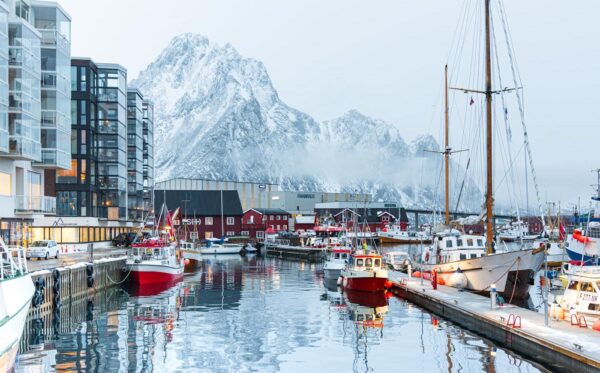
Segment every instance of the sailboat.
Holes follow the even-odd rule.
[[[443,152],[445,171],[445,225],[435,231],[433,245],[424,251],[419,267],[423,271],[435,271],[446,284],[477,292],[488,292],[495,285],[498,293],[510,302],[515,299],[522,299],[528,296],[530,285],[533,281],[535,273],[539,271],[544,261],[544,248],[524,249],[499,253],[495,252],[494,244],[494,219],[493,156],[492,95],[509,90],[494,91],[492,87],[490,0],[485,0],[485,90],[477,90],[459,89],[462,91],[485,95],[486,111],[486,145],[486,185],[485,208],[480,218],[485,217],[486,235],[482,236],[464,233],[458,225],[451,227],[449,208],[449,157],[454,152],[449,146],[448,66],[445,67],[445,90],[444,137],[445,147]]]

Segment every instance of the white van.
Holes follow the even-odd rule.
[[[28,249],[26,251],[26,259],[37,258],[43,258],[47,260],[49,257],[53,257],[58,260],[59,254],[59,248],[54,240],[41,240],[32,242]]]

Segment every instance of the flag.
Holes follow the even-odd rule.
[[[560,241],[564,241],[565,235],[566,232],[562,223],[560,223],[559,228],[559,239]]]
[[[472,96],[470,99],[469,106],[470,104],[470,106],[474,104],[475,102]]]

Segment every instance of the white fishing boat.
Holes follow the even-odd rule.
[[[404,251],[391,251],[384,254],[383,258],[384,262],[390,269],[398,271],[407,271],[408,265],[412,264],[411,263],[410,255]]]
[[[596,266],[581,266],[576,269],[571,271],[568,275],[568,281],[562,296],[558,296],[556,300],[561,307],[566,310],[573,310],[579,316],[584,316],[587,322],[590,326],[600,318],[600,267]]]
[[[195,242],[191,242],[184,241],[180,242],[180,247],[182,254],[183,258],[185,259],[197,261],[201,261],[202,260],[201,251],[199,246],[197,246]]]
[[[498,238],[502,241],[511,242],[522,241],[528,241],[535,240],[539,235],[530,233],[528,223],[524,222],[520,220],[517,220],[506,225],[499,230],[498,234]]]
[[[346,266],[341,270],[340,275],[342,279],[342,285],[344,289],[367,292],[383,292],[388,282],[388,272],[383,262],[382,257],[377,251],[369,248],[355,249],[348,259]]]
[[[31,302],[35,289],[30,275],[28,272],[25,254],[22,248],[8,248],[2,239],[0,239],[0,354],[0,372],[10,372],[13,370],[19,347],[20,340],[27,318]]]
[[[386,227],[377,233],[381,243],[413,244],[420,243],[425,243],[427,244],[432,242],[432,238],[431,233],[425,230],[420,231],[416,231],[402,230],[399,224],[394,224],[388,227]]]
[[[351,250],[347,248],[333,248],[330,252],[328,257],[324,264],[324,273],[326,280],[337,280],[340,276],[342,270],[346,265],[346,263],[351,253]]]

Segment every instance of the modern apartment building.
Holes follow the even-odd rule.
[[[53,186],[54,170],[70,167],[70,125],[69,100],[70,17],[57,3],[25,0],[1,0],[0,5],[0,235],[10,244],[26,245],[31,237],[31,225],[35,217],[55,214],[56,200],[52,188],[45,188],[48,184]]]
[[[152,200],[153,202],[154,177],[154,110],[154,106],[152,102],[148,100],[144,100],[143,103],[143,180],[144,192],[143,196],[144,202],[144,211],[152,211],[153,207]]]
[[[144,209],[143,176],[144,169],[143,164],[143,96],[137,89],[129,88],[127,92],[127,173],[128,207],[129,219],[136,221],[142,221],[145,217]]]

